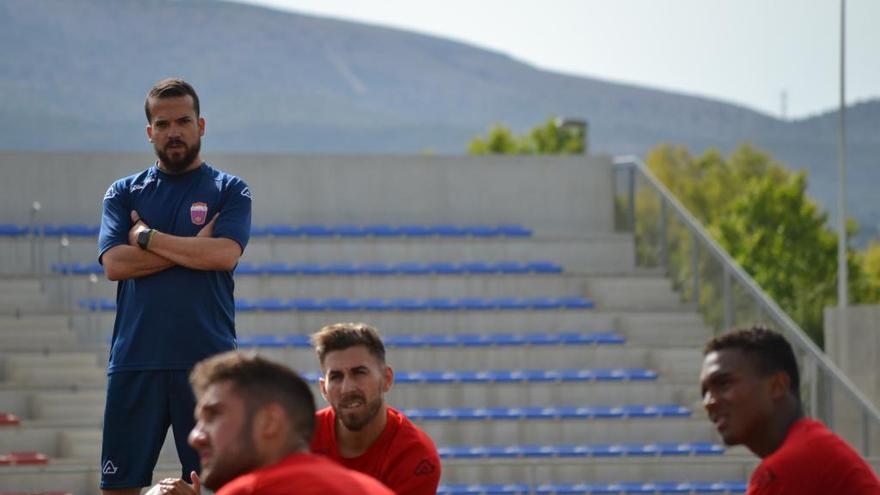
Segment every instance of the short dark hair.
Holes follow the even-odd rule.
[[[790,343],[779,333],[764,326],[756,325],[750,328],[734,330],[715,337],[708,341],[704,349],[704,355],[716,351],[727,349],[737,349],[752,359],[762,375],[766,375],[781,371],[789,375],[790,381],[790,389],[796,398],[800,401],[800,381],[797,361]]]
[[[167,78],[158,82],[151,88],[146,97],[144,105],[147,122],[151,122],[151,117],[150,100],[153,98],[162,98],[191,96],[193,101],[193,107],[197,117],[200,117],[200,105],[198,96],[192,86],[184,80],[176,78]]]
[[[229,351],[206,359],[198,363],[190,374],[190,381],[197,396],[201,396],[209,386],[221,382],[230,382],[237,393],[243,397],[248,416],[266,404],[277,403],[283,407],[293,426],[293,434],[308,445],[314,430],[316,410],[314,396],[309,385],[294,371],[287,367],[256,355],[233,351]]]
[[[310,337],[320,363],[323,365],[326,356],[329,352],[343,350],[357,346],[364,346],[381,364],[385,365],[385,347],[376,329],[364,323],[338,323],[325,326]]]

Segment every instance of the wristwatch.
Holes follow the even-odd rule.
[[[149,230],[144,230],[138,233],[137,238],[137,243],[140,248],[146,250],[152,237],[157,231],[154,229],[147,229]]]

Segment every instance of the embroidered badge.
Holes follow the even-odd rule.
[[[190,212],[191,220],[193,224],[198,225],[204,225],[207,217],[208,207],[207,203],[201,202],[196,202],[191,205]]]

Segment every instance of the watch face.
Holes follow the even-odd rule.
[[[147,244],[149,240],[149,230],[144,230],[138,233],[137,242],[139,246],[143,249],[147,249]]]

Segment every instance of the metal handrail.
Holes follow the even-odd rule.
[[[800,349],[839,384],[859,406],[865,420],[871,419],[876,427],[880,428],[880,412],[855,386],[852,382],[807,335],[760,287],[752,278],[706,231],[701,224],[658,179],[637,156],[628,155],[615,157],[613,163],[616,168],[631,169],[639,172],[644,179],[659,193],[663,201],[669,204],[693,235],[723,266],[725,274],[734,277],[749,291],[756,302],[782,325],[783,329],[796,348]],[[870,455],[870,443],[865,437],[863,448],[865,455]],[[630,202],[630,218],[634,218],[634,203]],[[816,381],[818,376],[813,374],[810,379]],[[629,195],[631,202],[634,195],[630,190]],[[831,404],[827,403],[828,410],[832,410]],[[630,187],[634,184],[631,178]]]

